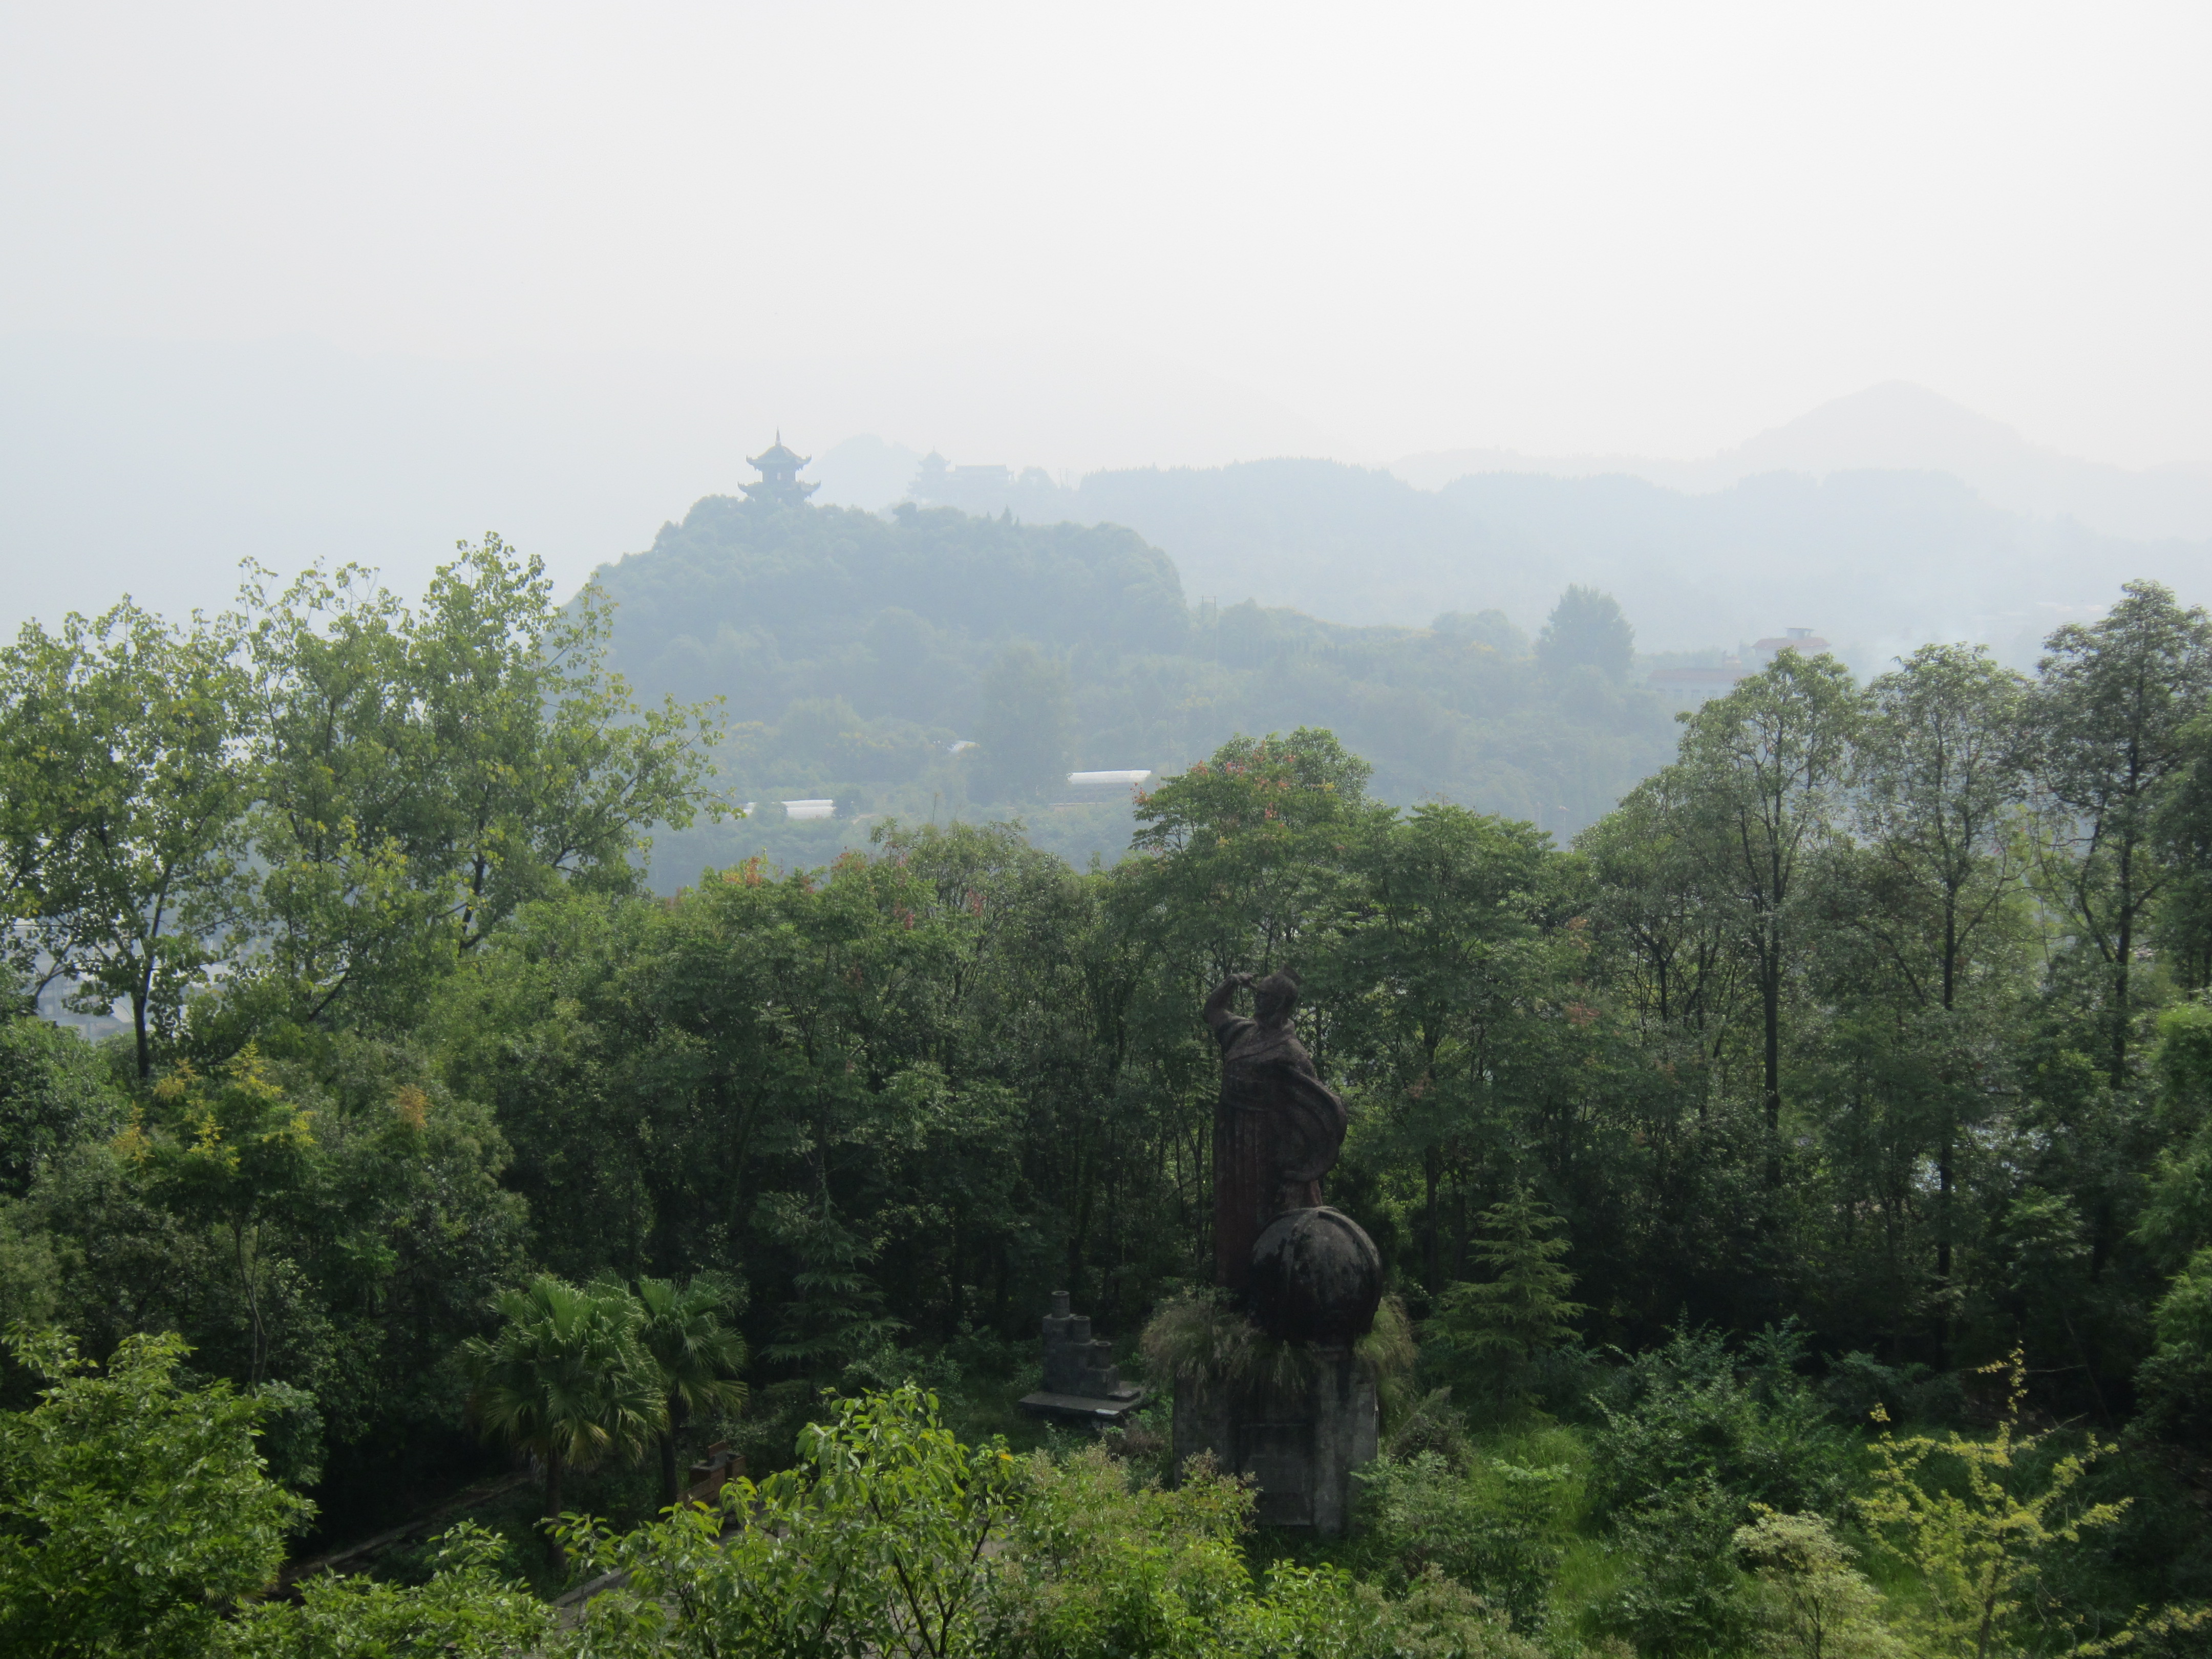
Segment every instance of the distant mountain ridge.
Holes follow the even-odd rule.
[[[2095,614],[2131,576],[2162,579],[2190,599],[2212,599],[2212,547],[2202,542],[2127,540],[2064,520],[2000,509],[1954,477],[1923,471],[1764,471],[1704,493],[1617,474],[1578,477],[1478,471],[1429,491],[1389,472],[1322,460],[1271,459],[1212,469],[1142,469],[1090,474],[1073,485],[1006,468],[926,466],[913,487],[921,500],[1027,521],[1123,524],[1174,558],[1188,593],[1231,604],[1249,598],[1354,623],[1421,626],[1439,612],[1498,608],[1532,629],[1570,582],[1600,586],[1616,595],[1649,652],[1727,647],[1796,625],[1818,628],[1863,674],[1929,639],[1979,641],[2025,666],[2058,623]]]
[[[1622,474],[1688,493],[1714,492],[1760,474],[1786,471],[1821,477],[1848,471],[1914,471],[1949,474],[1999,508],[2032,515],[2071,518],[2106,535],[2142,540],[2212,539],[2212,474],[2177,467],[2138,471],[2082,460],[2031,443],[2014,428],[1911,382],[1892,380],[1832,401],[1716,456],[1688,461],[1621,455],[1535,457],[1501,450],[1452,450],[1409,456],[1391,470],[1418,487],[1436,489],[1468,475],[1510,472],[1567,477]]]

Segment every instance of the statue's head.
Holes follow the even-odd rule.
[[[1254,986],[1256,1017],[1262,1025],[1280,1026],[1288,1023],[1297,1004],[1300,982],[1298,977],[1291,969],[1281,969],[1257,981]]]

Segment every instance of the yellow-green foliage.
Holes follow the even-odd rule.
[[[1030,1460],[1029,1497],[1007,1534],[996,1594],[997,1620],[981,1645],[991,1655],[1051,1655],[1053,1659],[1274,1659],[1274,1656],[1327,1655],[1334,1659],[1537,1659],[1538,1649],[1515,1635],[1501,1613],[1432,1567],[1415,1576],[1400,1597],[1337,1566],[1275,1563],[1259,1588],[1252,1584],[1241,1546],[1252,1504],[1250,1488],[1198,1462],[1176,1491],[1130,1483],[1126,1469],[1094,1446],[1059,1464],[1041,1454]]]
[[[1401,1599],[1392,1600],[1376,1586],[1334,1566],[1304,1568],[1280,1561],[1268,1572],[1266,1596],[1246,1605],[1237,1623],[1224,1632],[1219,1650],[1225,1659],[1275,1659],[1276,1656],[1329,1656],[1329,1659],[1540,1659],[1544,1650],[1519,1635],[1472,1592],[1431,1567],[1412,1583]]]
[[[1362,1522],[1371,1549],[1397,1583],[1417,1583],[1425,1573],[1439,1571],[1474,1590],[1524,1628],[1540,1621],[1552,1580],[1569,1537],[1579,1490],[1566,1464],[1535,1465],[1475,1454],[1456,1468],[1437,1452],[1425,1450],[1406,1462],[1382,1456],[1360,1473]]]
[[[1379,1304],[1371,1331],[1353,1343],[1354,1353],[1382,1375],[1386,1376],[1411,1371],[1418,1356],[1413,1327],[1400,1297],[1387,1294]]]
[[[502,1547],[499,1538],[465,1521],[436,1539],[436,1570],[425,1585],[407,1588],[362,1575],[317,1574],[302,1583],[299,1601],[272,1600],[248,1607],[221,1632],[214,1653],[222,1659],[355,1659],[372,1654],[437,1654],[456,1659],[508,1659],[508,1656],[539,1651],[554,1623],[555,1611],[502,1571]]]
[[[257,1425],[270,1413],[268,1403],[221,1380],[193,1387],[179,1376],[189,1348],[175,1334],[126,1337],[101,1370],[62,1332],[17,1330],[5,1340],[16,1364],[46,1381],[29,1410],[0,1412],[0,1654],[66,1656],[129,1653],[147,1659],[183,1659],[205,1652],[225,1613],[272,1580],[283,1558],[283,1538],[313,1515],[313,1506],[272,1481],[254,1443]]]
[[[2132,1499],[2075,1509],[2069,1498],[2093,1460],[2113,1449],[2092,1442],[2083,1453],[2061,1455],[2036,1489],[2028,1490],[2023,1464],[2048,1436],[2020,1434],[2017,1425],[2026,1389],[2023,1358],[2018,1353],[1984,1370],[2010,1370],[2009,1408],[1995,1437],[1983,1442],[1956,1434],[1899,1440],[1887,1434],[1874,1443],[1873,1495],[1855,1500],[1861,1515],[1887,1546],[1910,1563],[1924,1582],[1925,1601],[1908,1616],[1917,1656],[1984,1656],[2014,1650],[2013,1632],[2040,1620],[2033,1596],[2044,1559],[2055,1544],[2077,1542],[2082,1532],[2113,1523]]]
[[[1753,1572],[1761,1648],[1779,1659],[1905,1659],[1905,1649],[1881,1621],[1881,1595],[1853,1564],[1853,1554],[1818,1514],[1787,1514],[1755,1504],[1756,1523],[1736,1529],[1733,1541]]]
[[[663,1659],[663,1656],[721,1655],[731,1659],[854,1659],[866,1654],[934,1659],[997,1651],[988,1635],[994,1569],[985,1545],[1008,1532],[1024,1500],[1021,1465],[999,1443],[963,1447],[942,1424],[939,1399],[911,1385],[835,1403],[833,1420],[801,1430],[799,1466],[757,1484],[741,1479],[723,1488],[720,1511],[690,1504],[672,1506],[656,1521],[624,1535],[588,1517],[568,1516],[558,1528],[587,1575],[620,1571],[625,1588],[592,1601],[571,1650],[574,1659]]]
[[[1039,1453],[1028,1464],[1027,1498],[1009,1532],[995,1646],[1001,1651],[1043,1651],[1073,1659],[1141,1653],[1171,1659],[1209,1651],[1212,1634],[1252,1590],[1239,1540],[1249,1520],[1252,1489],[1196,1460],[1176,1490],[1131,1485],[1123,1467],[1095,1445],[1061,1463]]]

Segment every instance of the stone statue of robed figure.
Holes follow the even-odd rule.
[[[1210,994],[1201,1011],[1222,1051],[1222,1085],[1214,1123],[1214,1253],[1216,1284],[1232,1293],[1234,1313],[1303,1357],[1300,1384],[1177,1374],[1173,1435],[1176,1468],[1204,1451],[1223,1469],[1252,1478],[1258,1489],[1258,1518],[1271,1525],[1310,1527],[1324,1534],[1341,1534],[1351,1518],[1352,1472],[1376,1455],[1378,1426],[1376,1376],[1354,1346],[1374,1326],[1382,1289],[1382,1263],[1373,1243],[1352,1218],[1323,1205],[1322,1180],[1340,1153],[1348,1120],[1345,1103],[1323,1083],[1293,1027],[1300,981],[1285,969],[1261,978],[1236,973]],[[1231,1011],[1237,992],[1252,990],[1255,1016],[1243,1018]]]
[[[1243,1296],[1249,1290],[1254,1247],[1270,1223],[1289,1212],[1320,1207],[1322,1200],[1321,1180],[1339,1158],[1347,1121],[1345,1103],[1322,1082],[1308,1051],[1291,1026],[1300,990],[1297,975],[1285,969],[1255,981],[1251,974],[1234,974],[1213,991],[1202,1012],[1222,1051],[1223,1073],[1213,1138],[1215,1282]],[[1248,987],[1254,991],[1256,1018],[1237,1017],[1230,1006],[1237,991]]]

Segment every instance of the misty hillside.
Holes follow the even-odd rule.
[[[646,694],[725,697],[732,731],[717,758],[733,799],[836,799],[851,816],[844,823],[782,823],[776,814],[664,836],[654,858],[662,886],[761,849],[796,862],[860,835],[870,815],[1030,817],[1042,842],[1073,854],[1116,856],[1127,842],[1127,791],[1069,805],[1069,769],[1178,769],[1235,734],[1327,726],[1376,766],[1375,792],[1401,804],[1440,796],[1568,832],[1595,818],[1672,748],[1670,711],[1634,683],[1626,629],[1608,604],[1594,617],[1566,617],[1535,645],[1499,613],[1449,615],[1425,629],[1343,625],[1280,607],[1191,604],[1174,561],[1125,527],[1034,524],[908,505],[890,514],[710,497],[599,577],[617,609],[613,664]]]
[[[1940,472],[1955,477],[1995,507],[2033,516],[2075,520],[2105,534],[2146,541],[2212,539],[2212,475],[2176,465],[2136,470],[2079,459],[2030,441],[2015,428],[1917,384],[1890,380],[1838,398],[1717,454],[1689,461],[1627,455],[1540,457],[1498,450],[1450,450],[1407,457],[1392,471],[1422,488],[1437,489],[1474,473],[1533,473],[1565,477],[1623,474],[1678,490],[1706,494],[1761,475],[1787,471],[1820,479],[1842,471]]]
[[[1028,520],[1124,523],[1172,556],[1189,590],[1231,603],[1249,597],[1361,623],[1414,624],[1439,611],[1498,607],[1532,628],[1568,583],[1596,585],[1617,595],[1647,650],[1729,647],[1794,624],[1818,628],[1862,673],[1929,638],[1987,641],[2009,661],[2031,664],[2043,638],[2058,622],[2094,614],[2130,576],[2153,576],[2199,598],[2212,543],[2130,541],[2056,520],[1996,508],[1959,479],[1929,471],[1842,471],[1818,478],[1795,472],[1765,473],[1703,494],[1619,475],[1577,477],[1478,472],[1430,492],[1384,471],[1321,460],[1274,459],[1216,468],[1096,472],[1066,486],[1036,471],[946,466],[931,457],[914,478],[915,498]]]

